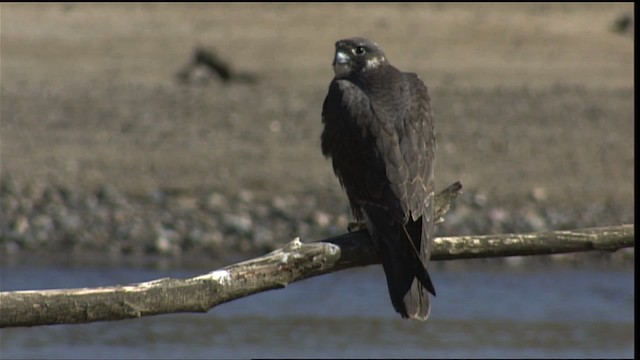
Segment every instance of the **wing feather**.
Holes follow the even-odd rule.
[[[357,207],[357,202],[372,202],[387,208],[393,216],[405,224],[411,217],[414,221],[424,214],[429,194],[434,191],[434,173],[435,137],[429,96],[426,87],[415,74],[401,73],[396,79],[398,92],[383,94],[388,98],[376,98],[372,100],[357,86],[347,80],[333,80],[323,107],[323,121],[325,125],[322,137],[322,149],[325,156],[331,156],[332,152],[340,153],[339,157],[332,157],[334,171],[347,191],[352,207]],[[366,172],[366,179],[362,179]]]
[[[430,308],[427,291],[436,294],[425,267],[430,257],[433,228],[433,209],[435,138],[430,100],[426,87],[415,74],[402,73],[389,65],[386,71],[368,84],[358,83],[358,79],[342,80],[333,79],[323,106],[322,119],[324,126],[321,138],[323,155],[331,157],[334,170],[346,192],[355,218],[367,221],[370,234],[381,250],[390,293],[395,309],[406,317],[426,319]]]

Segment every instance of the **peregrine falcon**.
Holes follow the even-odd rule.
[[[390,64],[378,44],[363,38],[356,37],[336,41],[333,67],[335,75],[323,104],[322,119],[324,126],[321,138],[322,154],[331,158],[334,171],[346,192],[354,218],[365,223],[370,236],[380,251],[391,301],[395,309],[404,318],[426,320],[430,311],[430,299],[427,291],[435,296],[435,290],[427,270],[433,236],[434,212],[434,169],[436,145],[432,111],[426,85],[413,73],[402,72]]]

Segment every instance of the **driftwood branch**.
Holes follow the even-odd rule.
[[[67,324],[122,319],[177,312],[205,312],[219,304],[266,290],[281,288],[292,282],[348,268],[380,263],[379,253],[365,231],[359,231],[311,243],[301,243],[297,238],[282,248],[263,256],[233,265],[191,279],[175,279],[167,278],[136,284],[95,288],[0,292],[0,327],[30,326],[50,324]],[[436,260],[562,253],[595,250],[614,251],[621,248],[634,246],[634,228],[632,224],[612,227],[525,234],[510,234],[437,238],[434,242],[432,259]],[[436,218],[441,217],[448,209],[450,203],[460,191],[460,184],[456,183],[438,195],[436,201]]]

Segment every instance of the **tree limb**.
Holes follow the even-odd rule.
[[[205,312],[219,304],[256,293],[285,286],[289,283],[307,278],[354,267],[380,263],[379,252],[364,230],[310,243],[301,243],[297,238],[282,248],[260,257],[239,263],[189,279],[175,279],[167,278],[136,284],[93,288],[0,292],[0,327],[32,326],[50,324],[67,324],[122,319],[177,312]],[[621,248],[634,246],[634,225],[617,226],[577,230],[524,234],[510,234],[435,238],[432,259],[436,260],[545,254],[595,250],[614,251]],[[448,209],[450,203],[460,193],[461,185],[456,183],[436,196],[436,218],[441,217]]]

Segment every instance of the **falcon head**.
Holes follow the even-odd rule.
[[[335,76],[337,78],[344,78],[356,73],[363,72],[378,68],[387,64],[386,56],[378,44],[370,40],[358,37],[343,39],[336,42],[335,47],[336,50],[333,65]]]

